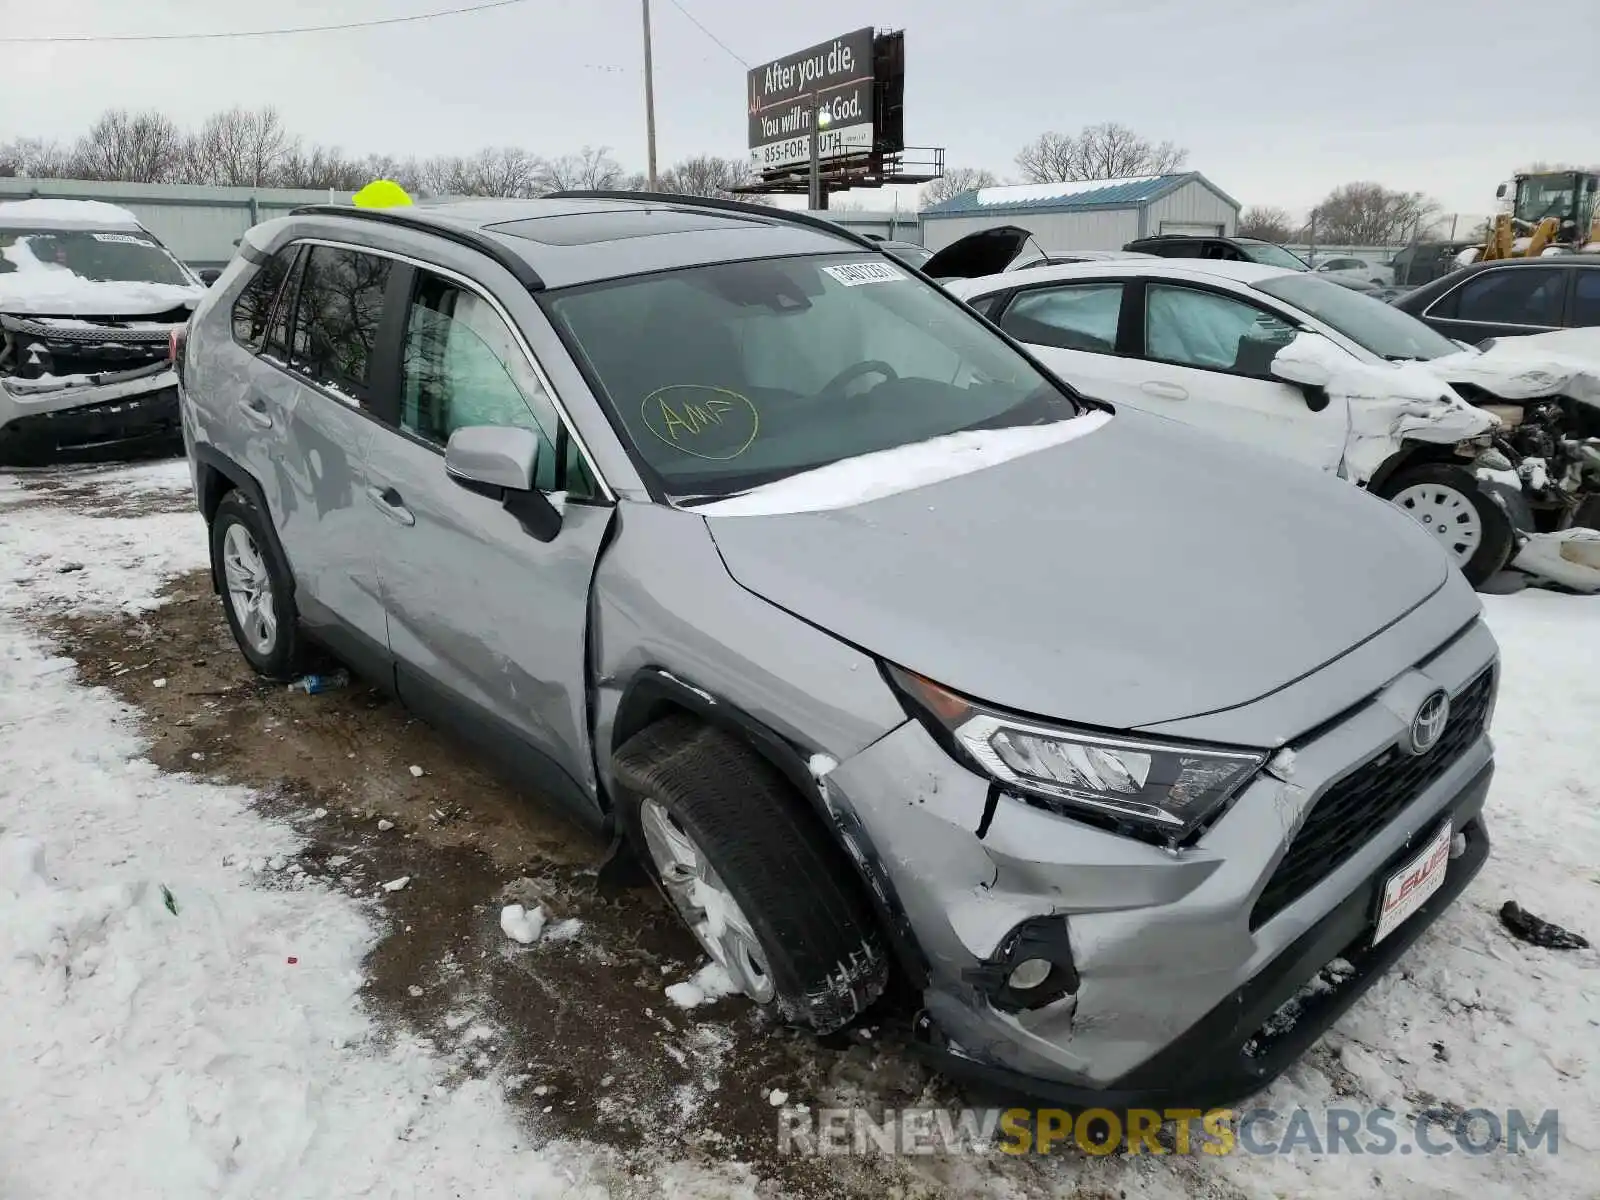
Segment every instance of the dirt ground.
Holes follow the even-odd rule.
[[[957,1093],[904,1050],[896,1038],[905,1014],[889,1012],[828,1040],[781,1027],[736,998],[687,1012],[666,999],[664,988],[688,976],[705,960],[658,893],[625,868],[602,871],[610,847],[485,768],[471,751],[415,720],[384,693],[358,679],[343,689],[311,696],[258,680],[237,651],[206,572],[172,580],[160,607],[142,616],[39,613],[36,622],[78,666],[82,682],[108,688],[140,712],[157,766],[256,789],[266,810],[299,827],[309,842],[295,859],[240,864],[271,887],[316,878],[373,902],[389,930],[369,958],[369,994],[380,1019],[421,1033],[463,1074],[507,1077],[510,1097],[544,1136],[570,1137],[611,1147],[624,1167],[672,1154],[744,1163],[776,1193],[820,1197],[952,1195],[950,1165],[933,1159],[811,1158],[778,1154],[773,1091],[818,1107],[958,1105]],[[29,478],[29,496],[14,506],[57,505],[95,516],[140,516],[187,507],[188,497],[168,491],[101,493],[90,475]],[[499,929],[500,906],[509,902],[542,903],[553,924],[532,947],[511,942]],[[1045,1194],[1044,1167],[1008,1159],[1003,1168],[1013,1194]],[[959,1166],[965,1185],[986,1167]],[[381,885],[405,876],[411,882],[391,893]]]

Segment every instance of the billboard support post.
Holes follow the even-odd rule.
[[[818,95],[814,92],[810,98],[809,163],[809,179],[808,208],[814,211],[827,209],[827,194],[821,183],[819,148],[820,131],[827,119],[826,111]]]

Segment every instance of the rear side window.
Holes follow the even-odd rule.
[[[1600,326],[1600,270],[1590,269],[1580,269],[1577,273],[1576,286],[1573,301],[1573,308],[1569,324],[1576,327],[1591,327]]]
[[[384,295],[392,265],[388,258],[319,245],[311,247],[301,276],[289,364],[321,386],[359,403],[366,399],[371,360],[382,314]]]
[[[232,330],[235,341],[252,350],[260,350],[265,342],[268,324],[272,316],[274,303],[293,264],[298,247],[288,247],[277,252],[259,267],[236,301],[232,313]]]
[[[1107,354],[1114,352],[1124,286],[1114,283],[1090,283],[1040,289],[1020,294],[1006,310],[999,324],[1020,341],[1059,348]]]
[[[1460,290],[1455,316],[1459,320],[1535,326],[1559,326],[1566,279],[1562,268],[1544,268],[1491,270],[1468,282]]]

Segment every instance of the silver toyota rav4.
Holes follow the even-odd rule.
[[[311,641],[497,756],[517,778],[632,846],[707,951],[750,1000],[822,1032],[852,1021],[895,980],[918,1043],[948,1074],[1064,1103],[1205,1103],[1250,1093],[1285,1067],[1459,894],[1483,862],[1498,652],[1471,590],[1434,541],[1403,513],[1338,481],[1172,423],[1075,395],[997,329],[871,243],[810,216],[684,197],[569,193],[534,201],[473,201],[380,210],[313,207],[254,228],[177,347],[184,432],[226,619],[255,670],[284,678]]]

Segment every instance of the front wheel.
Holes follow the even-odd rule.
[[[292,678],[299,664],[302,651],[292,582],[276,549],[271,527],[261,510],[246,493],[234,489],[223,498],[212,520],[211,533],[212,570],[219,587],[228,623],[239,648],[254,670],[269,679],[284,680]]]
[[[1414,518],[1443,545],[1472,586],[1479,587],[1508,563],[1516,544],[1511,519],[1466,469],[1444,463],[1429,463],[1401,470],[1383,484],[1379,494]]]
[[[885,989],[889,964],[870,903],[849,862],[778,770],[748,745],[724,731],[685,715],[668,717],[644,729],[619,750],[614,758],[620,821],[668,899],[704,949],[727,974],[734,987],[757,1004],[774,1006],[785,1018],[825,1034],[850,1022]]]

